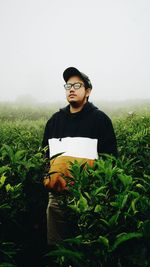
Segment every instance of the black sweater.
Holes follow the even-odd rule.
[[[105,113],[101,111],[95,106],[91,102],[87,102],[84,106],[82,110],[76,113],[70,113],[70,109],[69,105],[55,113],[48,121],[46,125],[43,140],[43,144],[42,142],[43,147],[49,145],[49,149],[48,154],[51,158],[51,140],[59,140],[60,142],[64,140],[64,138],[68,137],[72,138],[73,137],[72,141],[74,142],[75,138],[80,136],[83,141],[85,137],[90,140],[95,138],[97,141],[97,154],[102,153],[111,154],[117,157],[117,148],[116,139],[114,131],[111,120]],[[84,144],[87,146],[87,143]],[[80,146],[78,149],[80,150]]]

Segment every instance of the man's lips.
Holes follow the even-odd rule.
[[[75,97],[77,95],[73,94],[70,94],[69,97]]]

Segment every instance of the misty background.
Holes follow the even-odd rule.
[[[90,97],[91,101],[121,101],[129,99],[134,100],[142,99],[146,100],[150,99],[150,0],[95,0],[91,1],[87,0],[12,0],[0,0],[0,101],[18,101],[22,99],[31,100],[39,102],[57,102],[65,100],[65,91],[63,85],[64,83],[62,74],[65,69],[70,66],[74,66],[89,76],[93,85],[92,93]]]

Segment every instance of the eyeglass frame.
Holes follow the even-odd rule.
[[[73,87],[75,90],[79,90],[82,86],[85,87],[84,83],[77,82],[75,83],[71,84],[73,83],[68,83],[64,84],[64,88],[65,88],[66,91],[72,90],[70,89]],[[80,87],[79,88],[75,88],[74,85],[76,84],[80,84]],[[65,87],[66,85],[70,85],[71,87],[69,88],[67,88]]]

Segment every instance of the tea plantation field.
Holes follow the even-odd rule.
[[[46,210],[48,194],[43,185],[43,177],[45,162],[41,145],[45,123],[57,107],[53,106],[36,106],[30,107],[1,103],[0,108],[0,267],[66,267],[81,267],[85,266],[90,267],[146,267],[150,266],[150,150],[150,106],[134,106],[133,111],[128,107],[105,111],[112,119],[117,138],[119,155],[118,159],[105,155],[95,162],[94,167],[85,169],[76,162],[70,166],[74,181],[74,185],[70,187],[69,194],[65,193],[60,196],[60,203],[65,209],[72,229],[72,236],[54,248],[48,248],[46,244]]]

